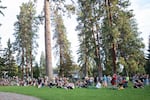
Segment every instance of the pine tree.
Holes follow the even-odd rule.
[[[142,50],[144,47],[144,45],[141,38],[139,38],[139,34],[136,22],[135,23],[134,17],[132,11],[134,10],[129,10],[128,8],[130,5],[129,0],[123,0],[125,1],[117,0],[112,1],[110,0],[105,0],[105,10],[103,22],[102,27],[102,49],[104,52],[104,63],[106,67],[106,70],[110,70],[113,69],[113,73],[119,72],[118,71],[119,67],[119,63],[123,64],[125,68],[126,72],[126,74],[135,72],[142,68],[142,69],[144,68],[140,66],[142,66],[144,62],[144,60],[142,64],[138,62],[144,58],[144,53]],[[140,55],[141,57],[141,58],[139,57]],[[110,67],[114,66],[113,67],[113,68]]]
[[[49,80],[52,80],[53,76],[52,61],[52,55],[51,51],[52,53],[51,43],[51,39],[50,24],[50,3],[52,3],[48,0],[44,0],[44,5],[45,19],[45,46],[46,60],[46,75],[48,76]]]
[[[33,68],[33,78],[38,79],[40,75],[40,70],[38,64],[39,63],[35,63],[35,66]]]
[[[45,46],[46,62],[46,75],[48,76],[49,80],[52,80],[53,76],[52,60],[52,56],[51,52],[52,54],[51,41],[51,35],[50,28],[51,30],[50,23],[50,16],[52,16],[52,14],[50,12],[52,12],[52,8],[54,11],[54,9],[58,9],[62,11],[62,12],[66,12],[68,9],[68,11],[72,11],[73,8],[70,4],[69,6],[65,4],[65,0],[50,0],[52,1],[48,0],[44,0],[44,9],[45,25]],[[67,9],[62,9],[65,8]],[[51,7],[51,11],[50,10]]]
[[[17,58],[19,63],[22,68],[22,74],[26,74],[25,75],[33,77],[32,67],[32,63],[34,59],[33,55],[34,55],[33,49],[34,50],[38,46],[36,42],[37,36],[36,32],[38,31],[39,20],[38,20],[36,16],[36,12],[35,3],[31,1],[27,2],[29,3],[22,3],[22,6],[20,8],[20,13],[17,17],[17,21],[18,20],[14,25],[15,27],[15,31],[14,35],[16,39],[14,45],[15,50],[19,52],[18,53]],[[22,75],[23,78],[24,75]]]
[[[62,14],[57,14],[60,13],[56,10],[54,13],[54,28],[55,26],[54,31],[54,36],[53,38],[56,42],[55,47],[56,51],[56,55],[60,56],[59,57],[59,64],[58,62],[59,70],[59,76],[60,76],[63,77],[61,76],[70,77],[71,75],[72,63],[73,63],[71,55],[70,44],[70,43],[67,38],[66,29],[64,25],[63,19],[61,15]]]
[[[46,75],[46,65],[44,52],[42,51],[40,58],[40,76],[44,76],[43,77]]]
[[[97,68],[97,72],[100,79],[102,76],[102,68],[101,63],[102,65],[101,58],[101,50],[100,52],[101,45],[100,41],[101,35],[100,28],[101,24],[102,12],[101,5],[102,7],[102,1],[92,0],[78,0],[79,10],[78,16],[77,21],[78,19],[79,25],[77,27],[78,32],[79,30],[79,34],[80,48],[78,54],[79,52],[79,58],[78,60],[81,65],[80,66],[82,67],[84,74],[83,78],[84,77],[88,76],[88,74],[93,67],[96,66]]]
[[[148,53],[146,61],[146,65],[145,69],[146,73],[150,75],[150,37],[149,35],[149,40],[148,49]]]
[[[3,58],[3,54],[4,50],[2,49],[1,40],[1,36],[0,38],[0,77],[3,77],[3,73],[5,66],[5,59]]]
[[[5,71],[9,72],[7,73],[9,77],[12,77],[18,74],[17,73],[18,68],[17,68],[15,60],[13,54],[14,54],[11,42],[10,43],[10,38],[7,43],[7,48],[5,48],[4,57],[2,58],[6,61],[4,61],[5,66],[4,71]]]

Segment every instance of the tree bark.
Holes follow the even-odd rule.
[[[52,80],[53,76],[52,61],[52,52],[51,54],[52,50],[51,45],[51,40],[50,25],[50,4],[49,0],[44,0],[44,5],[45,5],[44,9],[45,15],[45,47],[46,61],[46,75],[47,75],[49,80]]]
[[[22,67],[21,72],[22,70],[21,78],[23,81],[24,77],[24,69],[25,71],[24,64],[25,66],[24,61],[24,49],[22,49],[22,57],[21,61],[22,59],[21,64]]]
[[[113,44],[112,50],[113,62],[113,73],[116,74],[117,73],[116,68],[116,47],[114,43]]]
[[[116,70],[116,44],[113,40],[112,47],[112,52],[113,66],[113,72],[115,75],[117,71]],[[108,16],[108,18],[109,20],[108,19],[110,27],[112,28],[112,20],[111,7],[110,0],[105,0],[105,5],[108,11],[107,10]],[[114,34],[113,32],[112,34]],[[108,7],[107,8],[107,6],[108,6]],[[113,38],[114,40],[114,37]]]
[[[101,81],[102,76],[103,78],[103,73],[101,64],[100,53],[100,45],[98,37],[99,37],[97,32],[95,37],[94,28],[92,30],[93,38],[95,42],[94,45],[95,43],[95,51],[96,59],[96,63],[98,67],[98,73],[99,81]]]

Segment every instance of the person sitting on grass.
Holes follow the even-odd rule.
[[[127,87],[128,87],[128,83],[124,77],[120,83],[119,81],[118,88],[120,90],[121,90]]]
[[[133,87],[136,88],[145,88],[143,86],[143,82],[142,84],[141,80],[135,80],[134,85]]]
[[[70,83],[68,82],[64,88],[67,89],[74,89],[75,87],[74,83]]]
[[[125,78],[124,77],[122,81],[123,85],[123,88],[127,88],[128,86],[128,80]]]
[[[96,88],[101,88],[102,87],[100,82],[98,81],[96,85]]]

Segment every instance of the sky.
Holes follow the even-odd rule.
[[[19,6],[24,2],[30,1],[28,0],[0,0],[2,1],[1,5],[6,6],[7,6],[7,9],[3,10],[3,11],[5,15],[4,18],[1,14],[0,17],[0,22],[2,25],[1,27],[0,25],[0,30],[1,44],[2,45],[1,48],[5,48],[6,46],[6,44],[9,38],[12,40],[10,41],[14,41],[14,36],[12,35],[14,32],[14,23],[17,21],[16,16],[17,15],[18,15],[20,10]],[[150,33],[150,0],[130,0],[131,4],[130,8],[134,10],[133,13],[135,14],[135,18],[137,22],[139,30],[139,31],[143,33],[139,36],[143,38],[143,43],[146,45],[145,52],[148,48],[148,40]],[[68,38],[71,43],[71,49],[73,53],[74,61],[77,62],[77,53],[76,53],[78,48],[78,44],[77,33],[78,33],[75,29],[77,25],[76,18],[74,17],[70,18],[65,19],[65,25],[67,28]],[[40,55],[42,51],[45,51],[44,42],[44,26],[41,25],[40,28],[39,32],[37,34],[39,35],[39,39],[37,40],[39,45],[38,52],[36,60],[39,61]],[[37,10],[39,14],[43,8],[43,6],[44,0],[37,0]],[[56,59],[53,53],[53,60],[54,64],[56,63]],[[52,40],[52,44],[54,44],[53,42]]]
[[[140,32],[142,32],[141,36],[144,40],[143,41],[146,46],[145,50],[149,49],[148,48],[148,41],[150,34],[150,0],[131,0],[131,7],[134,11],[136,22],[137,20],[138,27]]]

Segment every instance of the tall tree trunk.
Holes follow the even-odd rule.
[[[112,28],[112,20],[111,7],[110,0],[105,0],[105,5],[107,9],[107,14],[109,15],[107,15],[109,20],[108,21],[110,22],[108,22],[111,28]],[[112,52],[113,66],[113,72],[115,75],[116,71],[116,44],[113,40],[112,47]],[[114,34],[116,33],[111,33]],[[111,31],[110,30],[110,32],[111,32]],[[113,38],[114,40],[114,37]]]
[[[28,79],[29,75],[29,63],[27,55],[27,50],[26,53],[26,62],[25,60],[26,64],[26,69],[25,67],[26,71],[26,76]]]
[[[101,79],[103,76],[102,69],[101,62],[100,59],[101,61],[100,56],[100,48],[99,50],[100,46],[100,45],[98,37],[99,37],[97,32],[95,37],[94,28],[93,26],[92,32],[95,43],[94,42],[95,48],[96,62],[96,63],[98,67],[98,73],[99,81],[101,81]]]
[[[33,80],[33,69],[32,56],[32,48],[30,46],[30,66],[31,70],[30,75],[31,73],[31,77]]]
[[[98,63],[98,68],[99,76],[100,80],[102,80],[103,74],[103,70],[101,64],[101,60],[100,47],[100,40],[99,35],[100,34],[96,33],[96,38],[98,47],[97,45],[97,52],[98,56],[97,54],[99,62]]]
[[[93,23],[92,31],[94,40],[95,41],[94,45],[95,43],[95,49],[96,61],[98,69],[97,67],[98,71],[99,82],[100,80],[101,82],[103,75],[103,70],[101,64],[101,56],[100,51],[101,53],[100,47],[101,47],[100,43],[100,39],[99,26],[97,22],[95,23]],[[96,16],[93,16],[96,18],[93,18],[97,21],[100,19]],[[97,11],[95,10],[93,10],[94,15],[97,15]],[[99,2],[99,8],[101,6]],[[94,4],[93,7],[95,6]]]
[[[85,77],[88,77],[88,69],[87,60],[87,56],[86,56],[85,69]]]
[[[24,68],[25,70],[24,65],[25,65],[24,62],[24,49],[22,49],[22,58],[21,65],[22,67],[21,72],[22,70],[21,77],[22,81],[24,78]]]
[[[59,65],[60,69],[59,72],[59,76],[62,77],[64,76],[64,71],[63,60],[62,53],[63,55],[62,49],[62,45],[60,45],[60,67]]]
[[[112,50],[113,62],[113,73],[116,74],[116,47],[114,42],[113,45]]]
[[[51,45],[51,40],[50,25],[50,4],[49,0],[44,0],[44,4],[45,8],[44,6],[45,18],[45,47],[46,61],[46,75],[48,76],[49,80],[52,80],[53,76],[52,61],[52,52],[51,54],[52,50]]]
[[[87,58],[88,59],[86,55],[85,57],[85,66],[84,64],[85,68],[84,76],[87,77],[88,77],[88,67],[87,60],[88,62]],[[86,52],[87,54],[88,50],[86,47]]]

